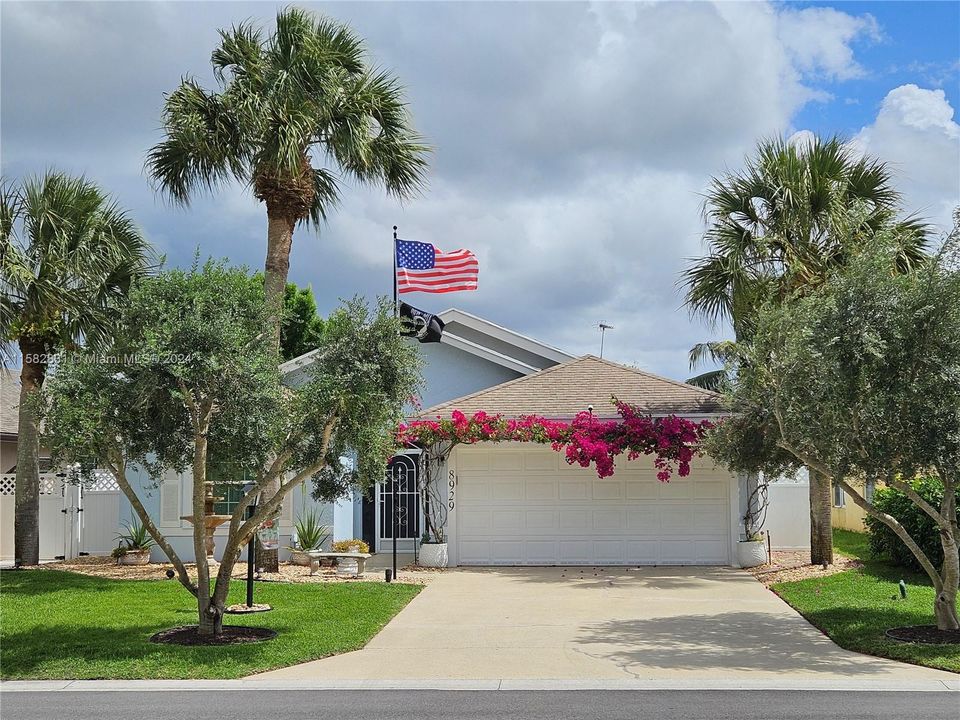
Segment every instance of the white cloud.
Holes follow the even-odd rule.
[[[607,356],[676,377],[686,376],[686,348],[713,335],[683,310],[676,280],[686,258],[700,254],[700,195],[712,175],[738,166],[759,137],[787,131],[801,107],[831,97],[817,84],[864,74],[854,55],[855,43],[878,39],[877,23],[868,16],[810,8],[798,11],[769,3],[359,3],[323,5],[320,9],[348,23],[367,40],[375,59],[404,80],[418,127],[434,146],[429,191],[402,206],[377,191],[345,185],[343,204],[319,234],[297,230],[290,279],[313,284],[322,311],[333,307],[339,297],[390,292],[390,225],[399,224],[402,236],[476,251],[481,261],[480,291],[439,298],[414,295],[413,301],[436,311],[450,302],[576,352],[597,351],[599,320],[616,326],[606,337]],[[270,23],[276,5],[223,3],[97,4],[3,4],[3,61],[19,70],[4,76],[3,171],[15,174],[66,161],[71,170],[90,172],[121,198],[177,265],[190,262],[195,248],[257,267],[264,261],[263,207],[237,187],[196,201],[189,210],[173,210],[155,197],[141,173],[143,154],[156,140],[162,96],[187,72],[210,84],[209,54],[219,28],[248,17]],[[920,132],[924,137],[944,132],[942,113],[923,112],[920,118],[942,118]],[[873,135],[886,134],[878,118]]]
[[[855,16],[831,8],[815,7],[797,11],[788,9],[779,14],[779,37],[798,70],[805,73],[816,73],[832,80],[847,80],[863,76],[867,71],[855,60],[853,46],[856,41],[880,41],[883,37],[876,19],[868,14]]]
[[[949,230],[953,208],[960,204],[960,125],[953,119],[954,111],[942,90],[923,89],[912,83],[892,89],[882,101],[876,120],[857,134],[853,141],[858,148],[891,164],[896,172],[898,186],[904,194],[906,208],[930,220],[942,231]]]

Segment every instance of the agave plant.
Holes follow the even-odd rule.
[[[148,550],[155,544],[147,529],[137,521],[132,524],[126,524],[126,532],[119,533],[114,537],[120,542],[120,546],[127,551],[135,551]]]
[[[298,517],[295,526],[298,548],[305,551],[320,550],[322,546],[331,536],[330,527],[321,524],[318,514],[314,511],[310,511]]]

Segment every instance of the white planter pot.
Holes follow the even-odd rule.
[[[768,560],[766,547],[764,541],[740,541],[737,545],[737,559],[741,568],[750,568],[759,566],[765,564]]]
[[[448,566],[448,547],[447,543],[426,543],[421,545],[419,552],[418,561],[419,565],[425,567],[443,568]]]
[[[130,566],[133,565],[145,565],[149,563],[150,559],[150,550],[131,550],[122,555],[117,558],[117,564]]]

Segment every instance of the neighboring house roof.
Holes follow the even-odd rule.
[[[527,376],[425,409],[418,417],[448,416],[456,409],[468,414],[481,410],[510,417],[538,415],[553,419],[569,419],[593,405],[595,417],[616,417],[616,412],[610,401],[612,395],[653,415],[675,415],[696,416],[723,414],[720,395],[685,383],[661,377],[645,371],[621,365],[591,355],[587,355]]]
[[[452,308],[436,314],[445,324],[441,343],[458,349],[523,374],[528,375],[575,358],[575,356],[544,343],[458,309]],[[287,376],[310,365],[317,359],[319,351],[314,350],[280,365],[281,372]]]
[[[6,439],[15,439],[18,434],[18,421],[20,386],[19,371],[3,368],[0,372],[0,434]]]

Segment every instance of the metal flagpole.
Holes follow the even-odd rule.
[[[393,298],[395,310],[395,315],[399,316],[398,286],[397,279],[397,232],[398,228],[395,224],[393,227]]]
[[[392,567],[394,580],[397,578],[397,539],[399,524],[399,512],[397,502],[397,473],[391,468],[392,494],[392,526],[393,544]]]

